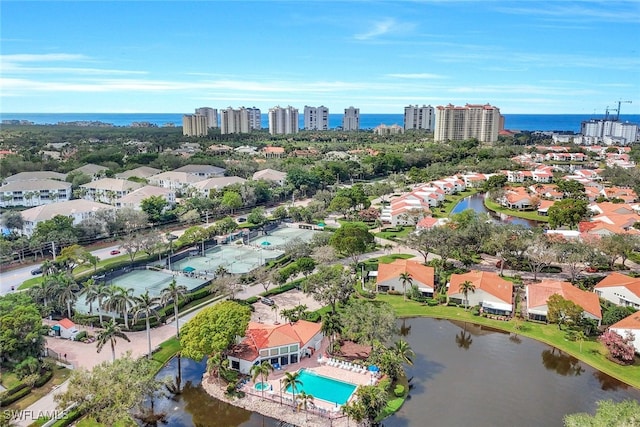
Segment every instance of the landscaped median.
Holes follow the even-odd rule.
[[[394,309],[397,316],[401,318],[416,317],[427,317],[456,320],[488,326],[511,333],[534,339],[552,346],[617,379],[636,388],[640,389],[640,363],[637,358],[635,364],[630,366],[622,366],[608,360],[606,356],[607,351],[602,344],[594,340],[586,340],[582,343],[567,340],[565,332],[558,329],[557,325],[543,324],[532,322],[500,321],[474,315],[472,311],[457,307],[443,306],[427,306],[414,301],[404,301],[402,296],[388,295],[380,295],[376,296],[378,300],[388,302]]]

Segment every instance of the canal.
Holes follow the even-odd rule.
[[[640,391],[626,385],[551,347],[533,340],[471,324],[426,318],[415,318],[402,321],[406,337],[416,354],[414,365],[407,368],[412,386],[410,397],[398,413],[384,421],[385,427],[438,426],[472,425],[476,427],[539,426],[561,426],[564,414],[579,412],[594,412],[597,401],[607,399],[618,401],[626,399],[640,400]],[[168,413],[167,426],[216,426],[243,427],[278,426],[278,421],[233,406],[212,398],[199,386],[206,363],[182,359],[182,380],[185,391],[175,399],[163,399],[157,403],[156,409]],[[160,373],[159,377],[176,377],[178,360],[174,358]]]
[[[477,193],[459,201],[451,212],[452,214],[461,212],[467,209],[472,209],[478,213],[483,214],[489,214],[497,222],[512,224],[519,224],[524,226],[527,228],[534,228],[541,224],[536,221],[524,219],[496,213],[487,209],[484,204],[484,193]]]

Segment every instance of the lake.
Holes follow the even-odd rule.
[[[472,209],[481,214],[489,214],[497,221],[507,224],[520,224],[527,228],[534,228],[541,224],[536,221],[524,219],[496,213],[487,209],[484,204],[484,193],[477,193],[459,201],[451,212],[452,214],[461,212],[467,209]]]
[[[579,412],[593,412],[597,401],[607,399],[618,401],[626,399],[640,400],[640,391],[626,385],[551,347],[533,340],[512,335],[472,324],[426,318],[400,320],[407,334],[405,338],[416,353],[415,364],[407,369],[408,377],[413,377],[410,397],[398,413],[384,421],[385,427],[436,426],[454,426],[471,425],[475,427],[548,426],[561,426],[564,414]],[[167,426],[216,426],[243,427],[278,426],[278,421],[224,403],[211,397],[199,386],[206,364],[182,358],[183,383],[187,382],[183,393],[176,400],[164,399],[155,406],[169,414]],[[177,369],[177,359],[173,358],[158,376],[175,376]]]

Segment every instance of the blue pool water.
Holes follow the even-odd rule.
[[[337,403],[337,405],[344,405],[348,400],[356,388],[356,385],[336,380],[313,373],[305,370],[301,370],[298,379],[302,382],[302,386],[296,386],[296,394],[302,391],[313,396],[316,399],[320,399],[328,402]],[[291,385],[285,390],[291,394]]]
[[[265,390],[265,391],[270,389],[270,385],[267,383],[259,382],[254,385],[255,389],[259,391]]]

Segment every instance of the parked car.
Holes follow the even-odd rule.
[[[113,250],[109,253],[112,255],[117,255],[121,253],[121,251],[116,249]]]
[[[272,299],[264,297],[262,299],[261,297],[261,302],[266,305],[270,306],[274,306],[275,304],[275,303]]]
[[[30,271],[31,275],[36,275],[44,273],[42,267],[38,267],[34,269],[33,269]]]

